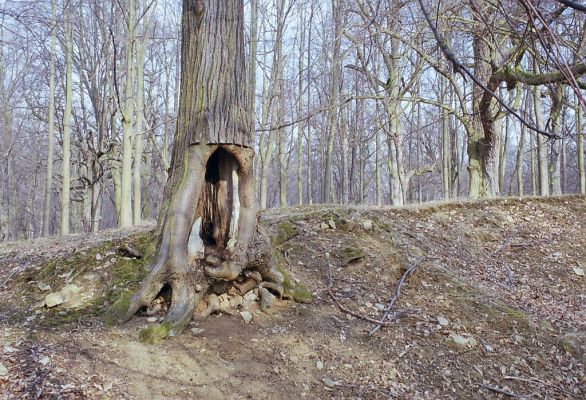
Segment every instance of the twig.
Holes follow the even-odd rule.
[[[357,318],[373,323],[377,324],[381,324],[385,326],[391,325],[394,321],[393,320],[386,322],[382,322],[382,323],[378,320],[355,312],[350,310],[343,306],[333,292],[329,286],[327,290],[330,296],[341,311],[345,313],[349,314]]]
[[[50,370],[48,368],[48,370],[44,372],[29,384],[25,389],[19,399],[23,399],[27,394],[29,392],[40,382],[45,379],[45,377],[49,374]]]
[[[510,391],[500,388],[499,387],[480,383],[479,385],[481,389],[482,388],[501,394],[511,397],[517,397],[515,398],[522,397],[522,396],[516,394]]]
[[[574,398],[575,394],[571,392],[556,385],[547,383],[539,380],[537,379],[531,379],[513,376],[504,376],[503,378],[507,380],[515,380],[530,383],[535,383],[554,388],[562,392],[572,396],[573,396]]]
[[[7,278],[4,282],[0,288],[5,288],[12,277],[17,273],[22,271],[23,269],[23,265],[18,265],[20,266],[15,267]]]
[[[501,259],[503,264],[503,266],[507,275],[507,284],[512,287],[513,284],[513,277],[512,272],[506,262],[504,255],[506,251],[512,247],[511,243],[516,232],[514,229],[507,237],[501,246],[493,254],[499,253]]]
[[[383,315],[380,320],[377,324],[369,333],[370,337],[379,330],[388,316],[394,304],[400,295],[402,287],[405,281],[416,269],[421,263],[429,257],[424,256],[416,259],[412,264],[405,272],[401,278],[397,286],[395,294],[387,303],[387,306]]]

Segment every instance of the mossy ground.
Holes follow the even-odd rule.
[[[107,310],[119,308],[121,303],[131,295],[147,272],[146,268],[154,251],[154,241],[152,231],[146,231],[123,239],[105,240],[93,246],[45,260],[14,279],[14,284],[22,289],[12,294],[12,299],[20,299],[11,310],[11,317],[17,320],[25,320],[31,316],[31,310],[36,310],[39,326],[55,329],[66,329],[70,325],[93,319],[111,321],[111,315]],[[82,302],[79,307],[71,309],[40,307],[46,294],[52,291],[56,291],[68,283],[80,286],[82,295],[92,294]],[[121,257],[116,253],[119,246],[129,244],[145,255],[140,259]],[[40,286],[48,285],[51,290],[41,290]]]

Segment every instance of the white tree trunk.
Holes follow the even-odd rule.
[[[577,146],[578,171],[579,175],[579,189],[581,194],[586,194],[586,174],[584,156],[584,135],[585,135],[583,123],[583,110],[581,105],[578,99],[576,97],[576,124]]]
[[[126,75],[124,95],[125,96],[124,107],[122,114],[123,137],[122,150],[121,195],[119,222],[119,227],[128,227],[132,226],[133,219],[132,210],[132,150],[133,128],[134,100],[134,59],[133,55],[134,49],[135,9],[135,0],[128,0],[128,7],[129,11],[128,22],[128,29],[126,41]]]
[[[73,53],[73,43],[71,22],[66,20],[66,87],[64,117],[63,126],[64,124],[63,139],[62,176],[61,211],[61,235],[66,235],[70,233],[70,191],[71,147],[70,142],[72,111],[72,75]],[[69,18],[69,15],[66,11],[65,18]]]
[[[50,64],[48,118],[48,146],[47,165],[43,212],[42,232],[42,236],[49,236],[50,232],[50,219],[52,198],[53,176],[54,148],[54,127],[55,105],[55,75],[56,53],[56,9],[55,0],[51,0],[51,20],[53,24],[51,34],[51,57]]]

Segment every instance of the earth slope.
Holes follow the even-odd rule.
[[[180,399],[385,398],[425,399],[440,398],[585,398],[586,284],[586,198],[578,196],[432,204],[420,207],[389,208],[326,206],[308,206],[266,211],[260,220],[272,236],[275,248],[292,275],[312,290],[313,304],[278,301],[266,314],[251,306],[252,321],[247,324],[236,309],[232,315],[219,314],[192,325],[183,335],[152,346],[138,342],[138,332],[164,313],[164,300],[160,312],[135,318],[123,326],[110,326],[103,321],[107,309],[121,296],[132,291],[144,274],[152,250],[152,224],[129,231],[105,231],[99,234],[0,244],[0,398],[85,398]],[[43,302],[48,293],[58,293],[69,284],[80,290],[65,303],[47,309]],[[129,245],[146,255],[138,260],[118,250]],[[389,317],[379,331],[371,333],[385,311]],[[400,286],[400,294],[391,308],[387,307]]]

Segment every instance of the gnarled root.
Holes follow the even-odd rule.
[[[127,320],[153,301],[165,285],[170,286],[172,293],[170,306],[162,324],[151,326],[140,333],[141,340],[152,343],[169,336],[176,336],[187,326],[200,302],[218,282],[231,282],[225,288],[242,295],[260,286],[266,302],[273,299],[267,289],[281,297],[299,300],[296,295],[303,292],[284,269],[268,238],[257,225],[257,215],[254,206],[254,189],[252,177],[252,149],[231,145],[212,145],[198,144],[187,147],[186,157],[178,170],[172,171],[166,190],[167,196],[161,212],[159,251],[149,273],[134,296],[114,306],[112,310],[120,315],[119,320]],[[206,317],[214,312],[228,312],[214,295],[209,295],[207,308],[198,318]]]

